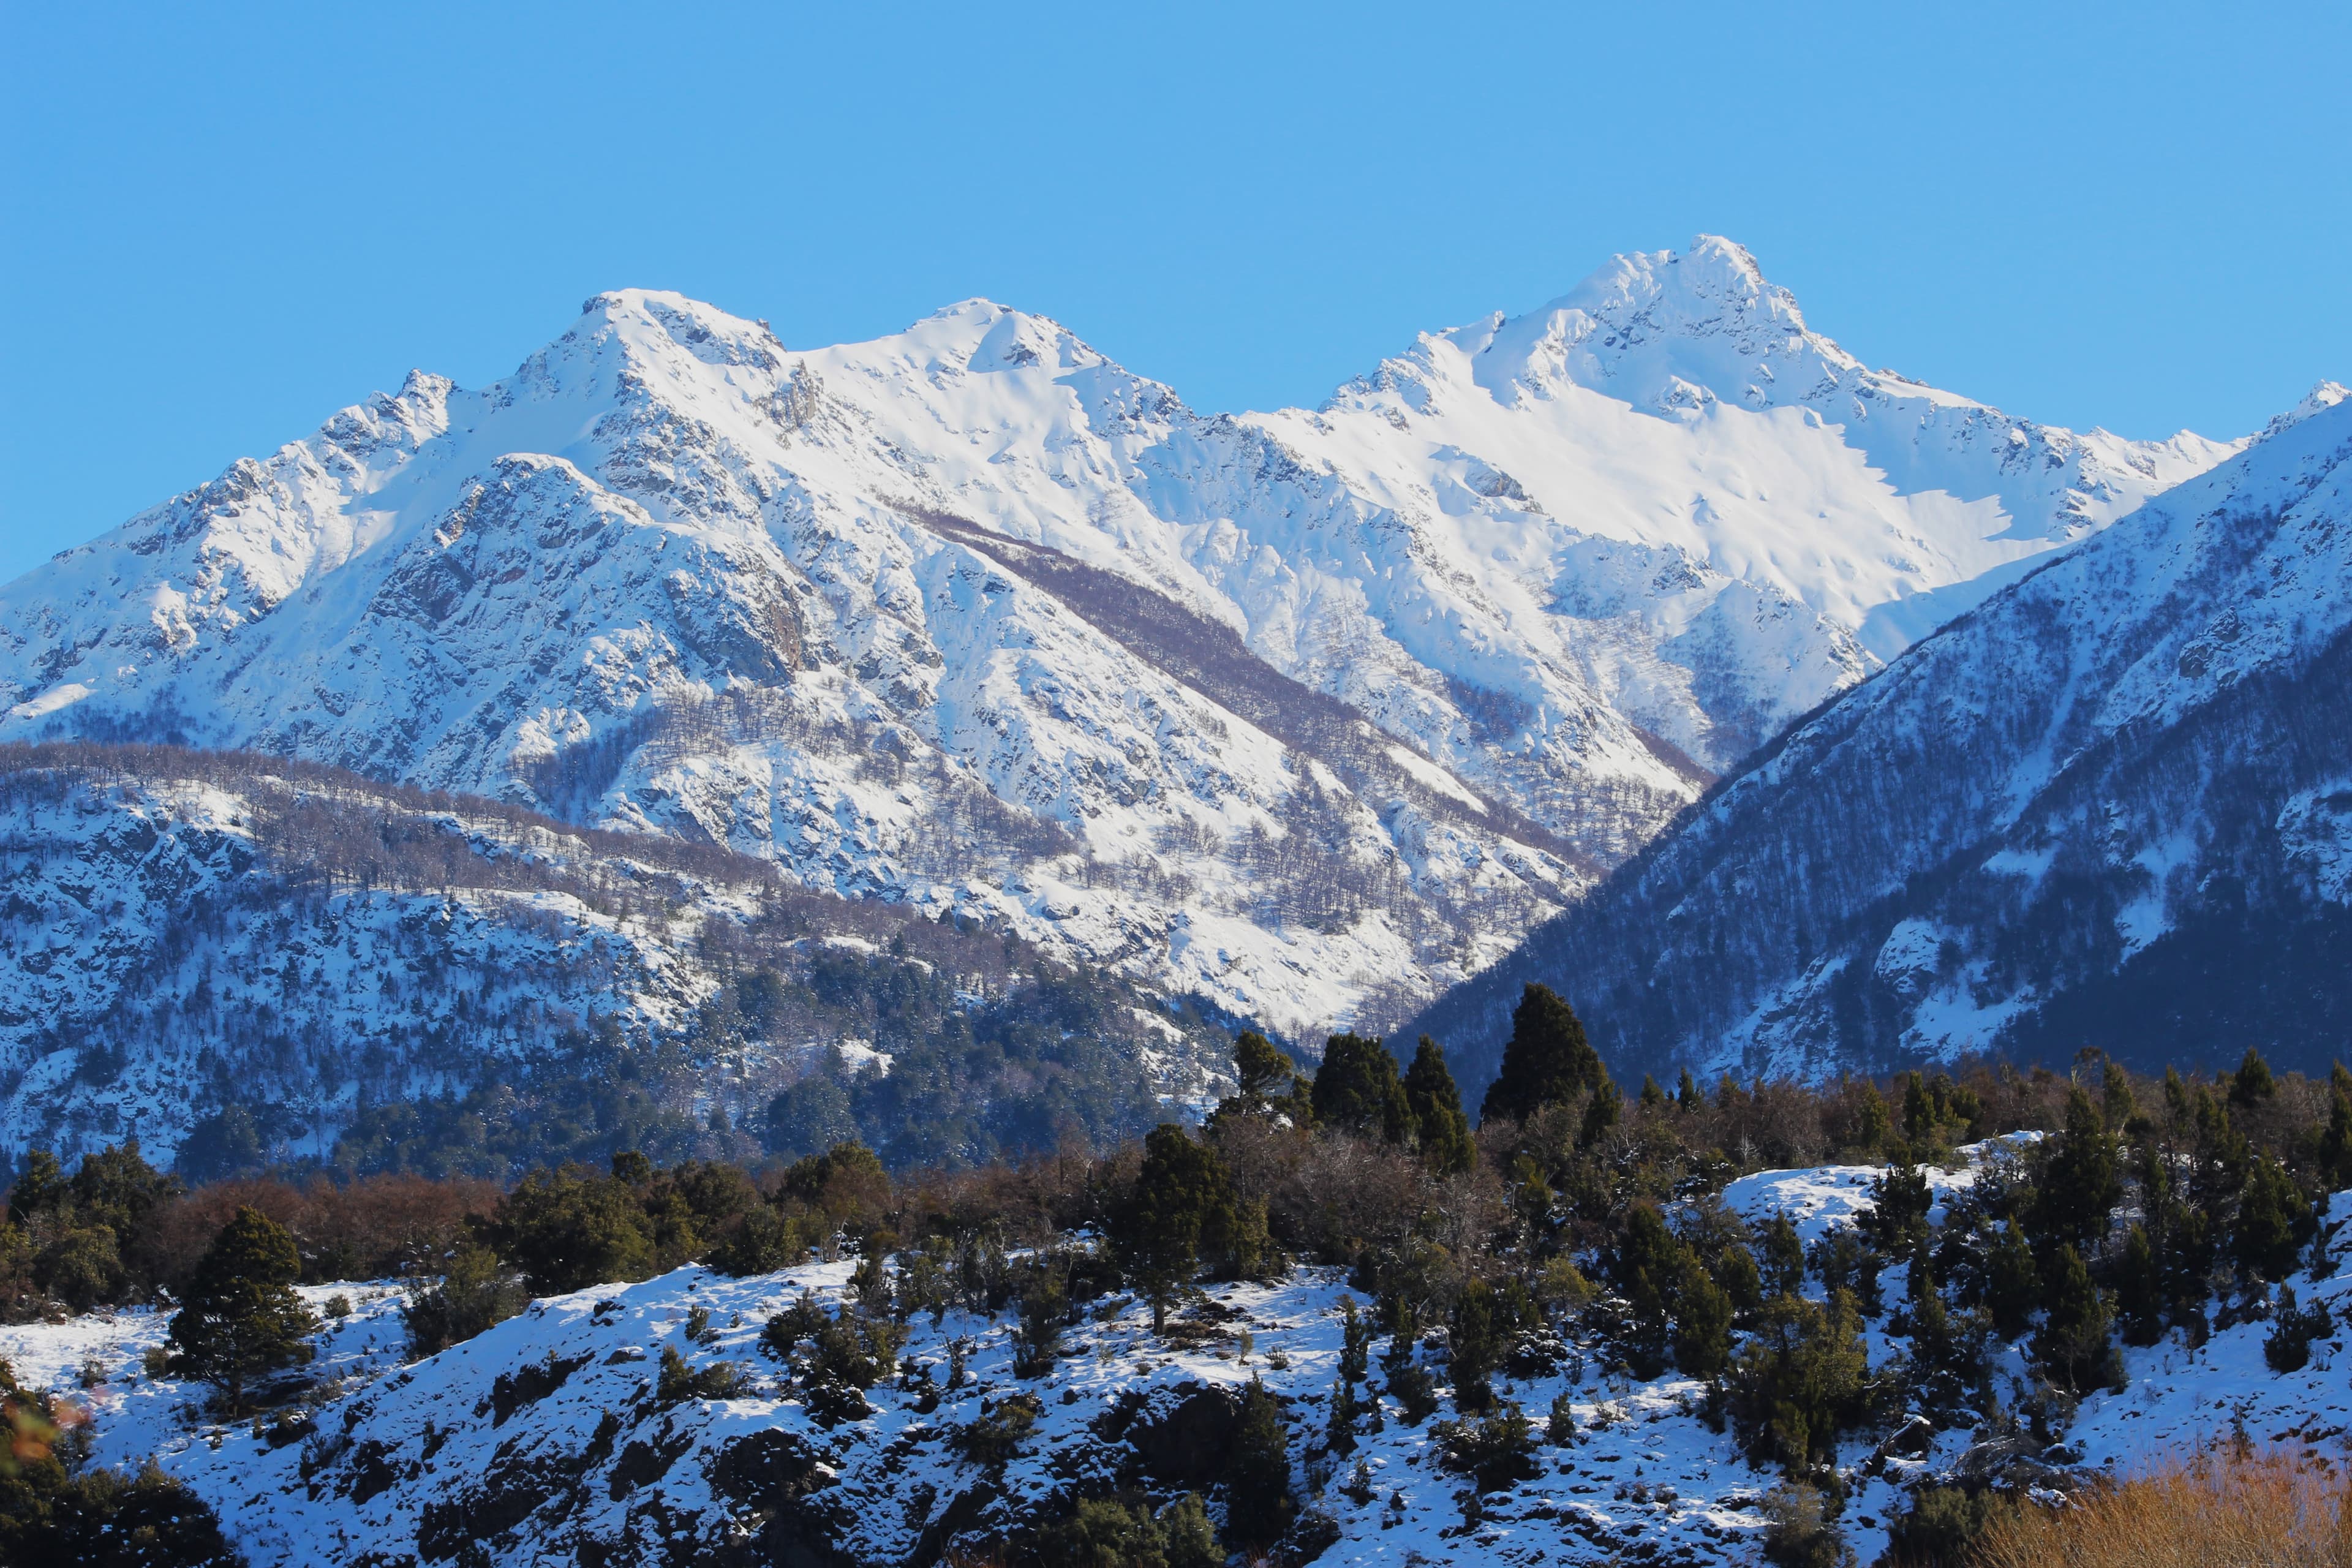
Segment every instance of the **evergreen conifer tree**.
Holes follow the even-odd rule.
[[[1449,1373],[1454,1384],[1456,1407],[1465,1413],[1483,1411],[1491,1405],[1493,1397],[1489,1379],[1501,1353],[1501,1336],[1494,1291],[1484,1281],[1474,1280],[1466,1286],[1456,1301],[1450,1328]]]
[[[2137,1100],[2128,1075],[2121,1066],[2111,1058],[2104,1066],[2102,1089],[2103,1112],[2106,1125],[2111,1131],[2122,1132],[2132,1121],[2137,1113]]]
[[[1985,1302],[1998,1334],[2011,1341],[2024,1331],[2032,1313],[2041,1302],[2042,1282],[2039,1268],[2017,1226],[2006,1226],[1991,1249],[1988,1266]]]
[[[1580,1148],[1589,1148],[1597,1142],[1619,1123],[1622,1108],[1622,1096],[1613,1083],[1604,1078],[1587,1100],[1579,1131],[1578,1143]]]
[[[2136,1223],[2129,1230],[2116,1277],[2116,1310],[2124,1342],[2137,1346],[2153,1345],[2161,1335],[2164,1283],[2153,1244],[2143,1226]]]
[[[1370,1331],[1359,1311],[1352,1297],[1343,1297],[1341,1303],[1342,1320],[1342,1344],[1339,1362],[1339,1374],[1342,1380],[1351,1384],[1363,1381],[1368,1374]]]
[[[215,1384],[230,1411],[241,1410],[248,1381],[282,1367],[307,1363],[314,1353],[306,1338],[319,1325],[291,1288],[300,1276],[300,1261],[293,1238],[284,1228],[254,1208],[242,1205],[215,1238],[198,1265],[183,1309],[173,1319],[168,1335],[173,1370]]]
[[[1395,1059],[1381,1040],[1349,1033],[1331,1036],[1314,1077],[1312,1101],[1316,1121],[1321,1125],[1359,1135],[1402,1142],[1413,1126],[1413,1120]]]
[[[1242,1544],[1263,1547],[1286,1533],[1295,1512],[1286,1429],[1280,1406],[1254,1374],[1243,1402],[1227,1472],[1228,1533]]]
[[[2036,1197],[2032,1219],[2039,1250],[2047,1253],[2062,1246],[2090,1247],[2106,1233],[2110,1213],[2122,1199],[2121,1154],[2116,1139],[2105,1131],[2103,1115],[2080,1085],[2070,1088],[2064,1130],[2044,1173]]]
[[[2249,1046],[2231,1080],[2229,1096],[2231,1103],[2242,1110],[2250,1110],[2273,1098],[2276,1087],[2274,1079],[2265,1061],[2255,1047]]]
[[[1441,1046],[1424,1034],[1402,1081],[1423,1160],[1438,1174],[1454,1174],[1470,1170],[1475,1162],[1475,1149],[1466,1118]]]
[[[1695,1110],[1704,1104],[1704,1096],[1695,1078],[1686,1067],[1681,1069],[1676,1099],[1679,1108],[1685,1111]]]
[[[2305,1236],[2311,1229],[2312,1210],[2290,1174],[2276,1160],[2263,1155],[2249,1170],[2231,1239],[2233,1255],[2244,1268],[2268,1280],[2278,1281],[2293,1270]]]
[[[1676,1279],[1675,1310],[1674,1342],[1676,1365],[1690,1377],[1707,1379],[1718,1375],[1729,1362],[1733,1300],[1701,1265],[1697,1258],[1685,1248]]]
[[[1223,1167],[1212,1151],[1194,1142],[1180,1126],[1162,1124],[1147,1136],[1144,1159],[1132,1194],[1119,1217],[1112,1241],[1152,1308],[1154,1333],[1164,1332],[1167,1309],[1200,1268],[1203,1247],[1212,1248],[1239,1228],[1239,1215]]]
[[[1643,1200],[1629,1208],[1619,1241],[1614,1268],[1618,1284],[1631,1309],[1625,1355],[1637,1375],[1647,1379],[1663,1370],[1670,1342],[1669,1331],[1675,1293],[1685,1255],[1685,1247],[1669,1232],[1655,1205]]]
[[[1499,1072],[1482,1102],[1482,1120],[1523,1120],[1547,1105],[1565,1102],[1608,1081],[1606,1072],[1571,1006],[1547,986],[1529,983],[1514,1014],[1512,1033],[1504,1050]]]
[[[1286,1115],[1296,1125],[1304,1125],[1313,1118],[1306,1080],[1285,1053],[1256,1031],[1245,1031],[1236,1037],[1234,1055],[1238,1082],[1237,1093],[1219,1102],[1214,1117]]]
[[[2055,1384],[2078,1395],[2105,1380],[2110,1372],[2109,1331],[2113,1316],[2110,1300],[2097,1289],[2080,1253],[2072,1245],[2062,1245],[2053,1261],[2049,1292],[2050,1310],[2033,1342],[2034,1352]]]
[[[1332,1454],[1343,1457],[1352,1452],[1356,1443],[1354,1428],[1359,1405],[1353,1388],[1343,1375],[1336,1378],[1330,1396],[1325,1446]]]
[[[2324,1179],[2332,1192],[2352,1185],[2352,1073],[2340,1061],[2334,1064],[2331,1075],[2331,1103],[2328,1120],[2321,1140],[2320,1160]]]
[[[1784,1295],[1800,1294],[1806,1266],[1801,1241],[1796,1227],[1785,1213],[1776,1213],[1763,1229],[1759,1264],[1763,1295],[1767,1300]]]
[[[657,1259],[645,1213],[634,1186],[624,1177],[598,1178],[571,1167],[560,1172],[534,1171],[499,1201],[484,1237],[499,1256],[521,1268],[535,1293],[558,1295],[602,1283],[642,1279],[654,1274]]]

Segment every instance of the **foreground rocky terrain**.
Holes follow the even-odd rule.
[[[1324,1434],[1342,1344],[1340,1273],[1303,1268],[1276,1284],[1216,1286],[1155,1337],[1147,1308],[1121,1291],[1087,1302],[1047,1372],[1016,1374],[1017,1317],[954,1310],[908,1319],[899,1372],[866,1391],[870,1415],[824,1409],[759,1341],[767,1320],[808,1294],[828,1311],[857,1311],[848,1260],[737,1279],[696,1268],[536,1302],[520,1316],[431,1359],[404,1365],[396,1284],[307,1287],[314,1308],[341,1294],[354,1310],[322,1333],[310,1390],[267,1419],[218,1425],[203,1415],[202,1390],[138,1370],[164,1321],[143,1310],[0,1330],[0,1350],[28,1386],[80,1387],[96,1414],[95,1460],[134,1467],[152,1456],[211,1502],[251,1563],[933,1563],[956,1542],[982,1542],[1066,1509],[1069,1496],[1123,1481],[1160,1500],[1197,1489],[1216,1504],[1242,1394],[1255,1379],[1282,1404],[1301,1517],[1291,1545],[1324,1563],[1744,1563],[1753,1561],[1776,1471],[1752,1467],[1707,1411],[1706,1383],[1676,1373],[1638,1381],[1573,1327],[1541,1353],[1513,1361],[1498,1391],[1537,1419],[1531,1460],[1491,1490],[1447,1458],[1449,1405],[1414,1423],[1375,1370],[1352,1451],[1330,1452]],[[2124,1352],[2126,1386],[2087,1395],[2059,1445],[1963,1424],[1939,1431],[1898,1411],[1839,1445],[1847,1541],[1868,1563],[1923,1478],[2000,1475],[2045,1489],[2229,1439],[2330,1448],[2352,1421],[2337,1339],[2318,1344],[2306,1369],[2281,1375],[2263,1363],[2267,1322],[2246,1320],[2190,1350],[2178,1337]],[[1877,1166],[1762,1173],[1733,1184],[1726,1202],[1751,1219],[1786,1213],[1811,1243],[1867,1212]],[[2344,1319],[2352,1286],[2326,1262],[2288,1284]],[[673,1352],[698,1375],[735,1379],[724,1392],[664,1390],[663,1356]],[[1896,1323],[1881,1315],[1864,1335],[1873,1367],[1900,1365]],[[2004,1390],[2032,1384],[2021,1345],[1996,1346],[1995,1380]],[[1933,1180],[1938,1207],[1972,1182],[1990,1147]],[[2347,1200],[2338,1194],[2316,1259],[2340,1254]],[[1543,1435],[1556,1399],[1573,1414],[1575,1436],[1555,1443]],[[1883,1282],[1890,1303],[1908,1289],[1898,1268]],[[1432,1336],[1426,1364],[1442,1372],[1443,1335]]]

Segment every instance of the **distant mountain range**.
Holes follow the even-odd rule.
[[[668,293],[607,293],[506,381],[475,393],[425,374],[0,589],[0,736],[168,740],[271,752],[528,806],[581,824],[719,844],[771,860],[800,886],[983,921],[1058,955],[1305,1038],[1336,1025],[1391,1026],[1566,906],[1768,736],[2042,558],[2239,449],[2187,434],[2155,444],[2042,426],[1864,364],[1819,333],[1736,244],[1703,237],[1686,252],[1624,256],[1546,309],[1424,337],[1313,411],[1203,416],[1045,319],[971,300],[872,343],[793,351],[764,327]]]

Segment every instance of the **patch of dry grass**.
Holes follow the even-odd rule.
[[[2069,1506],[2054,1509],[2029,1508],[1999,1520],[1979,1544],[1970,1561],[1983,1568],[2352,1568],[2352,1483],[2344,1468],[2309,1455],[2224,1453],[2163,1468],[2114,1487],[2084,1494]]]

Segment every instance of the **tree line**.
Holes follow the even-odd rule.
[[[1254,1032],[1234,1042],[1235,1089],[1197,1129],[1164,1123],[1139,1140],[967,1169],[893,1174],[859,1142],[753,1167],[694,1159],[664,1167],[640,1152],[534,1171],[511,1187],[247,1184],[181,1193],[127,1149],[26,1173],[9,1202],[16,1310],[38,1310],[118,1224],[123,1272],[87,1300],[170,1291],[179,1363],[234,1403],[301,1358],[291,1283],[352,1265],[408,1277],[411,1349],[429,1354],[491,1327],[535,1296],[638,1279],[691,1261],[733,1274],[768,1273],[814,1258],[857,1259],[847,1297],[830,1311],[807,1298],[775,1316],[762,1340],[824,1422],[866,1420],[916,1313],[1013,1314],[1021,1376],[1041,1375],[1086,1304],[1122,1289],[1150,1306],[1155,1333],[1181,1335],[1183,1305],[1212,1281],[1279,1278],[1297,1262],[1343,1267],[1359,1295],[1317,1447],[1340,1459],[1384,1420],[1437,1421],[1441,1452],[1477,1495],[1532,1477],[1538,1447],[1580,1440],[1567,1398],[1531,1413],[1496,1389],[1573,1364],[1643,1380],[1674,1370],[1701,1386],[1702,1414],[1780,1478],[1775,1561],[1832,1561],[1845,1481],[1834,1460],[1842,1439],[1914,1423],[2058,1443],[2080,1399],[2125,1377],[2119,1348],[2261,1320],[2273,1367],[2294,1370],[2337,1327],[2285,1285],[2313,1258],[2326,1195],[2352,1184],[2352,1072],[2277,1074],[2252,1049],[2232,1073],[2145,1076],[2093,1055],[2063,1072],[1989,1063],[1877,1080],[1617,1086],[1566,1001],[1531,985],[1474,1129],[1439,1044],[1424,1037],[1403,1065],[1381,1040],[1336,1035],[1312,1071]],[[1722,1194],[1739,1175],[1828,1161],[1880,1165],[1864,1217],[1804,1246],[1788,1215],[1735,1214]],[[1262,1430],[1213,1489],[1226,1545],[1265,1547],[1304,1527],[1276,1403],[1244,1411]],[[1908,1561],[1943,1562],[1997,1511],[1981,1489],[1920,1493],[1894,1532]],[[1070,1530],[1192,1541],[1192,1524],[1112,1497]],[[1017,1453],[1027,1426],[1016,1398],[955,1439],[977,1464]],[[727,1371],[665,1367],[665,1396],[704,1397]],[[1936,1203],[1930,1175],[1979,1144],[1976,1179]],[[1993,1371],[2001,1346],[2021,1350],[2032,1379],[2003,1388]],[[1865,1328],[1900,1346],[1874,1363]]]

